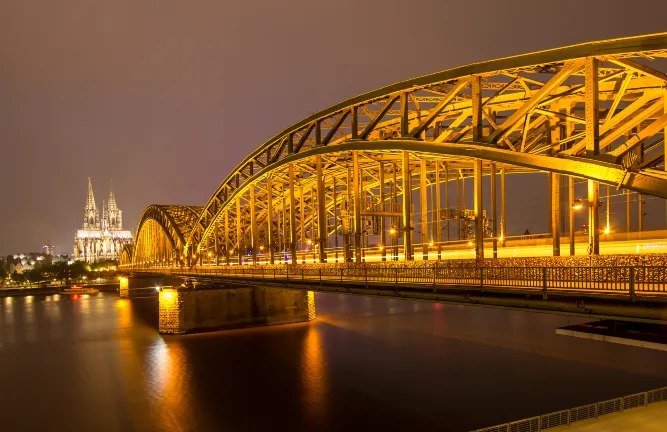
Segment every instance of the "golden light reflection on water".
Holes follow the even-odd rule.
[[[157,338],[150,347],[147,360],[151,365],[150,369],[151,373],[150,385],[160,412],[162,414],[161,421],[167,430],[183,430],[191,421],[187,415],[190,411],[191,396],[189,387],[190,379],[190,373],[187,355],[182,346],[177,342],[168,344],[161,338]]]
[[[90,300],[89,295],[82,295],[79,302],[80,306],[80,309],[83,315],[86,316],[90,313]]]
[[[24,303],[23,307],[24,311],[24,320],[26,324],[33,324],[35,321],[35,315],[33,301],[33,296],[26,296],[24,299]],[[27,337],[30,341],[34,340],[35,336],[35,329],[33,328],[31,332],[28,332]]]
[[[14,320],[14,299],[11,297],[6,297],[4,300],[4,306],[2,309],[2,314],[3,322],[8,325],[13,324]]]
[[[322,419],[326,417],[326,394],[328,390],[328,382],[327,371],[321,338],[318,327],[316,322],[312,322],[309,326],[307,334],[304,341],[301,358],[302,364],[302,384],[304,388],[305,401],[307,409],[312,410],[313,419]]]
[[[118,323],[119,329],[127,329],[131,327],[132,323],[132,318],[131,305],[127,299],[117,299],[114,304],[118,312]]]

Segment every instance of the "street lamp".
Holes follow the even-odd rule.
[[[584,205],[583,202],[583,200],[579,199],[573,201],[572,209],[576,211],[582,209]]]

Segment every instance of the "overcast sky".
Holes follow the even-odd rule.
[[[141,211],[148,203],[203,205],[228,172],[246,155],[283,128],[316,111],[351,96],[400,80],[469,63],[592,40],[667,31],[667,4],[664,0],[568,1],[339,0],[333,1],[113,0],[1,0],[0,9],[0,254],[34,251],[49,240],[62,252],[72,253],[73,231],[81,226],[88,178],[92,177],[99,207],[108,193],[108,182],[111,178],[126,227],[134,230]],[[519,191],[519,181],[508,181],[508,223],[510,231],[528,228],[533,232],[546,230],[544,190],[547,182]],[[664,204],[654,200],[649,204],[664,213]]]

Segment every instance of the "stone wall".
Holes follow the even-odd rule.
[[[179,334],[184,333],[183,329],[183,322],[184,296],[180,295],[178,289],[164,289],[159,292],[159,332],[166,334]]]

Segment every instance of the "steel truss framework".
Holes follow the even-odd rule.
[[[151,205],[146,208],[140,218],[134,244],[132,249],[124,250],[121,259],[121,263],[131,261],[145,265],[154,265],[175,264],[179,256],[179,251],[183,251],[192,228],[196,222],[202,209],[201,207],[170,205]]]
[[[256,263],[260,254],[270,263],[284,251],[295,262],[308,252],[321,261],[340,250],[347,260],[360,261],[369,229],[378,235],[383,256],[401,247],[405,258],[411,260],[416,233],[426,255],[428,242],[443,242],[444,228],[450,221],[441,210],[466,207],[442,196],[443,185],[468,177],[474,177],[472,218],[477,258],[483,258],[482,175],[491,175],[490,233],[495,251],[498,238],[504,237],[504,199],[501,195],[501,223],[496,222],[496,180],[499,173],[503,196],[505,174],[540,171],[548,173],[554,254],[559,254],[560,175],[588,179],[588,202],[598,203],[599,183],[667,199],[667,176],[664,163],[667,122],[667,75],[656,68],[652,60],[667,57],[667,33],[582,44],[469,65],[401,82],[347,100],[304,119],[264,143],[227,176],[189,227],[181,226],[182,239],[169,243],[186,264],[239,261],[246,255]],[[131,261],[136,264],[156,259],[142,238],[145,220],[159,220],[142,216],[137,233],[137,245]],[[598,205],[589,205],[589,253],[599,252]],[[420,211],[416,214],[408,188],[418,191]],[[159,224],[168,238],[174,239],[167,226]]]

